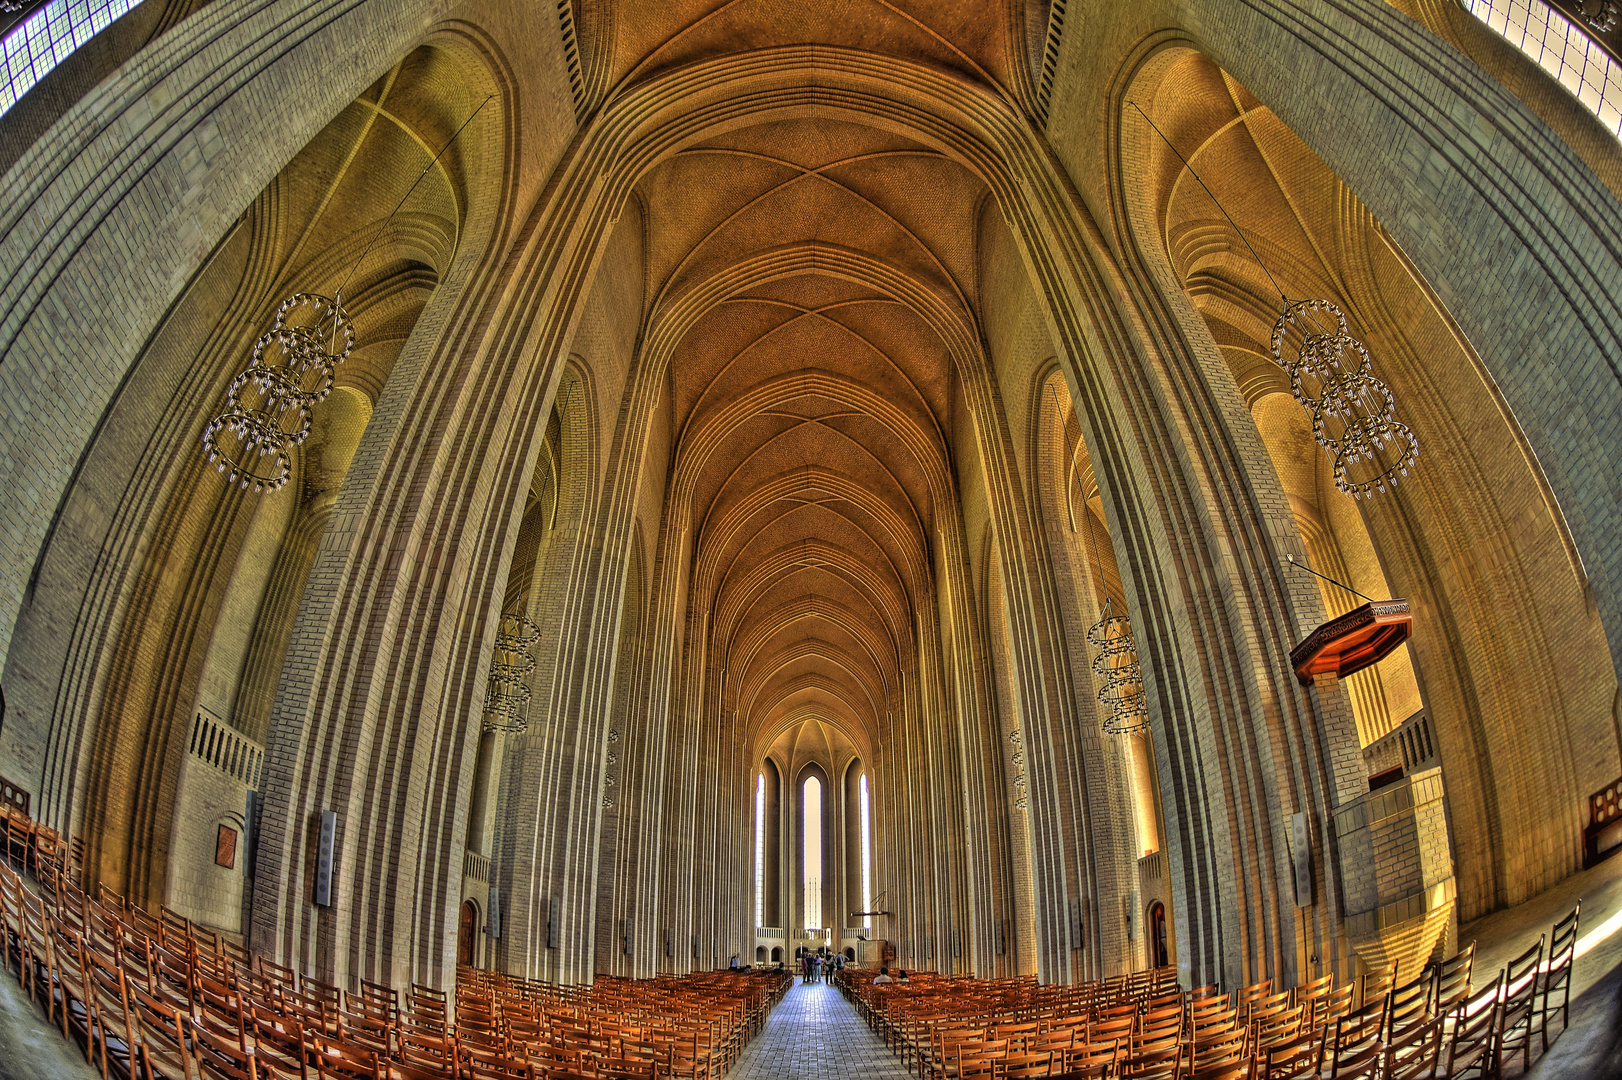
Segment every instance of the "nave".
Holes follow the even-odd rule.
[[[1400,1038],[1484,1023],[1513,1073],[1529,994],[1540,1026],[1532,1067],[1604,1072],[1592,994],[1616,973],[1614,909],[1590,887],[1622,858],[1622,59],[1622,0],[0,0],[0,813],[6,817],[10,970],[100,1073],[143,985],[170,1058],[201,1051],[214,1022],[224,1072],[262,1038],[302,1069],[351,1058],[357,1069],[710,1072],[760,1070],[775,968],[807,949],[920,973],[915,985],[1068,1010],[1112,1069],[1218,1067],[1214,1032],[1253,1074],[1275,1038],[1341,1053]],[[1566,972],[1589,986],[1546,1051],[1541,1024]],[[779,1042],[844,1015],[806,1000],[770,1029]],[[134,988],[126,1010],[67,1001],[96,978]],[[1460,1021],[1452,963],[1469,955],[1471,1015]],[[889,1037],[903,1071],[935,1053]]]

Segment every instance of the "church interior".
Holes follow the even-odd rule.
[[[811,1073],[923,1079],[1622,1076],[1622,618],[1622,0],[0,0],[0,915],[0,1076],[264,1080],[740,1080]]]

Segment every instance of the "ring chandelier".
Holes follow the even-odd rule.
[[[1087,640],[1098,652],[1092,660],[1092,671],[1103,681],[1095,695],[1102,711],[1101,728],[1105,734],[1130,735],[1147,730],[1150,725],[1145,687],[1139,658],[1128,615],[1114,613],[1113,598],[1106,592],[1101,618],[1087,630]],[[1090,510],[1086,510],[1087,524],[1087,544],[1089,563],[1094,561],[1096,543]],[[1061,422],[1060,435],[1062,441],[1068,441],[1062,426],[1064,410],[1056,389],[1053,390],[1057,416]],[[1104,580],[1101,556],[1097,556],[1096,582],[1102,587]],[[1075,454],[1067,452],[1067,457],[1073,467]],[[1067,472],[1067,486],[1071,478]]]
[[[1271,334],[1272,357],[1289,375],[1292,395],[1311,413],[1314,439],[1332,456],[1335,487],[1358,498],[1395,487],[1419,455],[1418,444],[1410,428],[1393,419],[1394,397],[1388,386],[1373,375],[1369,350],[1350,334],[1345,316],[1338,306],[1327,300],[1288,300]],[[1335,324],[1328,332],[1316,326],[1310,317],[1315,313],[1327,314]]]
[[[1343,311],[1329,300],[1289,300],[1240,227],[1186,158],[1139,105],[1131,103],[1217,207],[1280,296],[1284,308],[1270,337],[1272,357],[1290,377],[1292,395],[1311,413],[1315,440],[1332,456],[1336,488],[1359,499],[1394,488],[1418,457],[1418,443],[1411,429],[1393,419],[1394,395],[1385,383],[1373,375],[1368,348],[1351,335]],[[1330,316],[1334,326],[1326,333],[1311,316],[1320,313]]]
[[[488,96],[475,108],[428,163],[358,257],[332,298],[309,291],[291,296],[277,308],[271,329],[254,343],[248,364],[228,386],[226,408],[205,427],[202,440],[206,460],[226,475],[227,482],[256,493],[274,491],[286,485],[293,471],[291,449],[303,443],[311,431],[310,409],[329,395],[334,383],[336,366],[349,357],[355,345],[353,326],[342,302],[344,287],[426,175],[494,95]]]
[[[230,482],[254,493],[282,488],[291,476],[292,461],[290,449],[304,443],[311,430],[310,409],[331,394],[336,367],[351,355],[356,337],[340,296],[331,298],[314,293],[298,293],[279,305],[271,329],[254,343],[248,366],[229,384],[226,409],[208,424],[202,437],[205,456]]]

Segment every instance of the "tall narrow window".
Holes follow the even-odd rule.
[[[861,876],[862,911],[869,911],[872,907],[871,878],[871,835],[868,779],[864,772],[859,781]],[[872,918],[869,914],[863,918],[864,928],[870,930],[872,926]]]
[[[817,929],[822,927],[821,892],[823,853],[822,832],[822,786],[816,776],[806,779],[803,789],[804,881],[804,925],[806,929]]]
[[[755,923],[757,927],[763,926],[764,898],[764,830],[765,824],[765,778],[763,773],[757,776],[757,788],[755,802]]]

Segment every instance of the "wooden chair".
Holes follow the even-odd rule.
[[[1034,1078],[1050,1076],[1052,1067],[1052,1053],[1024,1052],[1019,1054],[1011,1053],[1002,1059],[996,1070],[997,1075],[1012,1080],[1030,1080]]]
[[[1102,1080],[1106,1077],[1115,1075],[1121,1056],[1122,1043],[1116,1039],[1099,1042],[1087,1043],[1073,1048],[1066,1056],[1066,1065],[1062,1075],[1073,1080]]]
[[[253,1057],[243,1046],[240,1040],[215,1032],[194,1017],[191,1026],[191,1047],[199,1076],[205,1080],[259,1080]]]
[[[370,1049],[342,1039],[307,1033],[308,1059],[318,1080],[381,1080],[382,1076],[378,1055]]]
[[[1521,1052],[1523,1072],[1530,1067],[1530,1048],[1535,1025],[1535,1011],[1540,980],[1538,971],[1542,963],[1546,937],[1541,934],[1535,945],[1509,963],[1506,969],[1499,1022],[1493,1057],[1493,1073],[1502,1076],[1504,1061],[1509,1054],[1517,1050]]]
[[[1431,1010],[1434,1015],[1449,1017],[1461,1002],[1470,996],[1474,957],[1476,946],[1473,940],[1465,949],[1435,966],[1435,984],[1433,989]]]
[[[1267,1045],[1258,1049],[1256,1060],[1256,1075],[1263,1080],[1300,1080],[1317,1077],[1321,1070],[1324,1053],[1325,1039],[1315,1029],[1303,1029],[1294,1039]],[[1308,1007],[1303,1005],[1296,1008],[1304,1010]]]
[[[1163,1042],[1136,1049],[1120,1061],[1119,1076],[1139,1080],[1175,1080],[1179,1076],[1183,1051],[1180,1041],[1170,1040],[1170,1046]]]
[[[92,1038],[97,1048],[92,1063],[97,1065],[104,1079],[116,1076],[120,1080],[131,1080],[135,1077],[136,1061],[134,1048],[137,1044],[133,1011],[125,972],[118,962],[95,948],[86,948],[83,953],[87,962],[88,986],[92,1008]]]
[[[1386,1044],[1382,1080],[1430,1080],[1434,1077],[1442,1046],[1444,1021],[1440,1016],[1420,1022],[1411,1023]]]
[[[30,868],[29,860],[32,847],[32,831],[28,820],[14,813],[6,819],[7,856],[15,866],[19,874],[29,872]]]
[[[1379,1045],[1386,1026],[1388,1000],[1381,997],[1335,1023],[1332,1036],[1326,1035],[1324,1054],[1330,1065],[1331,1075],[1338,1075],[1341,1068],[1350,1068],[1354,1062],[1361,1062],[1368,1048]]]
[[[162,940],[167,946],[183,951],[189,947],[192,929],[190,920],[166,906],[161,906],[160,911],[160,919],[163,929]]]
[[[390,1061],[380,1062],[380,1076],[385,1080],[455,1080],[456,1076],[454,1069],[444,1070],[426,1066]]]
[[[154,996],[138,984],[130,986],[131,1005],[134,1013],[138,1055],[142,1077],[146,1080],[190,1080],[194,1068],[187,1041],[188,1023],[180,1009]]]
[[[1250,1061],[1242,1059],[1235,1062],[1226,1062],[1205,1067],[1195,1067],[1188,1074],[1190,1080],[1249,1080],[1252,1074]]]
[[[1235,995],[1234,1005],[1242,1019],[1248,1020],[1248,1013],[1251,1006],[1271,996],[1273,991],[1273,980],[1268,978],[1241,989]]]
[[[1453,1080],[1460,1080],[1472,1070],[1477,1077],[1486,1077],[1493,1064],[1492,1059],[1501,1007],[1501,994],[1504,976],[1501,971],[1491,982],[1459,1004],[1454,1013],[1451,1032],[1447,1042],[1445,1075]]]
[[[1263,1049],[1295,1040],[1302,1033],[1307,1006],[1301,1005],[1290,1006],[1282,1004],[1254,1010],[1248,1032],[1253,1053],[1259,1053]]]
[[[1435,980],[1428,969],[1414,980],[1392,990],[1390,995],[1386,1031],[1388,1041],[1394,1040],[1396,1036],[1413,1026],[1424,1024],[1429,1019]]]
[[[1384,1062],[1384,1045],[1377,1040],[1364,1049],[1344,1060],[1335,1062],[1329,1075],[1329,1080],[1380,1080]]]
[[[104,907],[114,909],[121,918],[128,906],[126,899],[120,894],[111,889],[105,884],[99,884],[97,891],[96,902]]]
[[[254,1003],[249,1006],[249,1017],[258,1067],[266,1080],[308,1080],[309,1070],[305,1052],[306,1046],[303,1026],[295,1019],[278,1013],[272,1008]]]
[[[22,900],[20,894],[24,887],[18,877],[4,862],[0,862],[0,944],[4,950],[3,962],[8,969],[15,958],[18,964],[19,978],[22,974],[23,952]]]
[[[1309,1024],[1314,1027],[1327,1029],[1351,1013],[1355,994],[1355,986],[1349,985],[1335,989],[1313,1001],[1313,1011]]]
[[[456,1046],[454,1040],[423,1031],[401,1029],[398,1044],[398,1059],[407,1064],[425,1068],[454,1070],[456,1066]]]
[[[1358,999],[1360,1007],[1366,1007],[1379,998],[1388,996],[1396,984],[1397,962],[1393,961],[1383,968],[1372,970],[1364,974],[1358,981],[1359,990]]]
[[[65,1038],[79,1045],[93,1065],[93,1012],[82,941],[77,932],[52,922],[48,927],[50,971],[48,984],[47,1020],[60,1025]]]
[[[1580,897],[1571,912],[1553,925],[1549,941],[1549,961],[1544,973],[1541,1003],[1538,1016],[1543,1051],[1547,1051],[1549,1044],[1548,1030],[1552,1014],[1558,1009],[1560,1013],[1562,1030],[1569,1024],[1569,1004],[1572,974],[1582,901]]]

